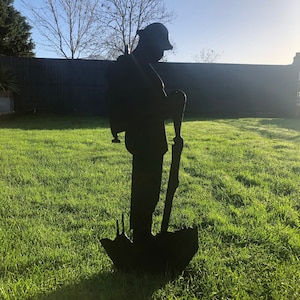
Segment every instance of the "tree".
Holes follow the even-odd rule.
[[[98,15],[100,3],[98,0],[41,0],[40,7],[36,7],[27,3],[23,0],[23,4],[30,9],[32,22],[46,41],[46,46],[52,49],[59,55],[65,58],[72,59],[92,55],[94,54],[95,40],[101,36],[101,26]]]
[[[193,61],[199,63],[215,63],[222,55],[222,53],[217,52],[211,49],[205,48],[201,50],[199,50],[201,51],[197,54],[193,56]]]
[[[19,13],[13,6],[13,0],[0,0],[0,55],[12,56],[33,57],[34,55],[33,50],[35,46],[31,38],[31,26],[27,23],[26,18]]]
[[[138,39],[137,30],[145,27],[151,23],[154,22],[170,23],[175,17],[174,12],[167,10],[164,0],[105,0],[102,5],[102,22],[105,29],[105,35],[100,42],[99,47],[102,51],[102,55],[109,59],[113,59],[125,52],[127,46],[131,49],[136,47]]]
[[[111,59],[116,57],[124,52],[127,45],[133,49],[137,43],[137,29],[140,29],[152,22],[158,22],[169,23],[174,17],[174,13],[167,11],[164,0],[41,0],[39,8],[29,4],[25,0],[22,1],[25,7],[29,7],[32,22],[47,42],[46,46],[54,50],[60,55],[66,58],[78,58],[82,57]]]

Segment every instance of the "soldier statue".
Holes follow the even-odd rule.
[[[165,51],[173,48],[169,41],[168,29],[162,23],[153,23],[142,30],[138,30],[139,43],[133,52],[120,56],[115,64],[110,67],[107,73],[107,77],[109,84],[108,95],[110,106],[110,117],[112,132],[117,142],[117,132],[125,131],[125,141],[126,149],[133,155],[132,166],[132,183],[131,194],[130,227],[133,231],[133,242],[144,243],[151,237],[152,216],[159,199],[161,184],[163,157],[168,149],[164,123],[165,119],[172,116],[184,99],[184,95],[172,98],[182,99],[178,102],[169,98],[165,90],[163,81],[151,65],[157,63],[163,56]]]
[[[178,170],[183,141],[180,135],[180,126],[186,99],[185,93],[178,91],[174,91],[168,94],[165,89],[163,81],[152,66],[164,56],[164,51],[172,49],[167,28],[162,23],[152,23],[142,30],[138,30],[139,40],[137,47],[130,54],[129,50],[118,58],[116,62],[111,63],[107,71],[107,77],[108,85],[107,96],[109,104],[110,126],[114,138],[113,142],[119,142],[118,133],[125,130],[125,142],[126,148],[132,155],[132,177],[131,192],[130,225],[133,236],[133,244],[124,236],[117,236],[115,242],[104,238],[101,242],[117,267],[124,268],[133,265],[138,268],[151,269],[152,259],[146,268],[143,255],[148,258],[151,252],[156,258],[160,252],[168,253],[172,250],[163,250],[169,244],[170,235],[167,235],[168,217],[163,219],[162,232],[167,233],[155,238],[152,234],[152,222],[153,214],[160,196],[163,161],[164,155],[168,150],[164,121],[168,118],[173,119],[176,136],[174,140],[175,143],[172,148],[172,161],[170,175],[174,172],[175,184],[169,182],[168,188],[173,185],[173,196],[178,184]],[[194,254],[197,248],[197,230],[192,231],[193,246],[181,265],[185,266]],[[185,230],[171,238],[179,244],[184,240],[186,234]],[[165,260],[163,269],[171,264],[169,260]],[[177,155],[173,155],[173,149],[178,149]],[[176,258],[173,265],[176,265],[180,258]],[[171,204],[165,210],[170,212]],[[155,250],[148,250],[155,244]],[[140,254],[139,260],[135,257]],[[173,161],[173,156],[178,158]],[[125,258],[124,252],[128,253]]]

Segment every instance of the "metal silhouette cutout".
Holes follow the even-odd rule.
[[[184,92],[177,90],[167,94],[162,80],[152,66],[162,58],[165,50],[172,50],[167,29],[162,23],[154,23],[138,31],[139,43],[131,54],[128,48],[126,53],[118,58],[108,69],[107,78],[109,85],[107,96],[109,104],[110,125],[114,143],[119,143],[118,133],[125,131],[125,144],[127,149],[132,155],[132,181],[131,192],[130,225],[133,237],[132,241],[126,236],[124,226],[124,219],[122,215],[122,232],[120,233],[119,225],[117,220],[117,235],[114,240],[102,239],[101,243],[117,269],[127,271],[131,270],[147,272],[176,272],[181,271],[186,267],[197,251],[198,247],[198,233],[197,228],[185,228],[175,232],[168,232],[168,227],[174,195],[179,183],[178,176],[181,154],[183,147],[183,140],[181,136],[181,125],[186,103],[186,96]],[[160,233],[155,236],[152,235],[152,216],[160,196],[163,161],[163,157],[168,149],[164,123],[167,118],[172,118],[175,132],[174,144],[172,146],[172,158],[164,211]]]

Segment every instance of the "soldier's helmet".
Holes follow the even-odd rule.
[[[154,46],[159,47],[163,50],[169,50],[173,49],[173,47],[170,42],[169,39],[169,33],[167,29],[163,24],[159,23],[152,23],[145,28],[137,31],[138,35],[140,36],[140,40],[143,40],[150,44]]]

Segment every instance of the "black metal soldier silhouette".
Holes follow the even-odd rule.
[[[153,213],[158,202],[160,194],[162,174],[163,156],[168,150],[164,123],[166,118],[173,118],[176,136],[174,140],[178,147],[177,174],[178,175],[179,162],[183,143],[180,133],[180,128],[186,97],[183,92],[175,91],[167,95],[163,81],[151,65],[158,62],[164,56],[164,51],[172,49],[167,28],[162,23],[154,23],[149,25],[144,29],[138,31],[139,41],[137,46],[132,53],[127,53],[119,57],[109,68],[107,72],[107,78],[109,85],[107,96],[109,101],[110,121],[111,128],[114,138],[113,142],[119,142],[117,134],[125,130],[125,144],[127,149],[132,155],[132,175],[130,221],[130,227],[133,231],[133,245],[142,245],[145,249],[154,240],[151,231]],[[161,227],[167,232],[168,216]],[[168,210],[172,207],[170,202]],[[103,241],[104,246],[108,243]]]

